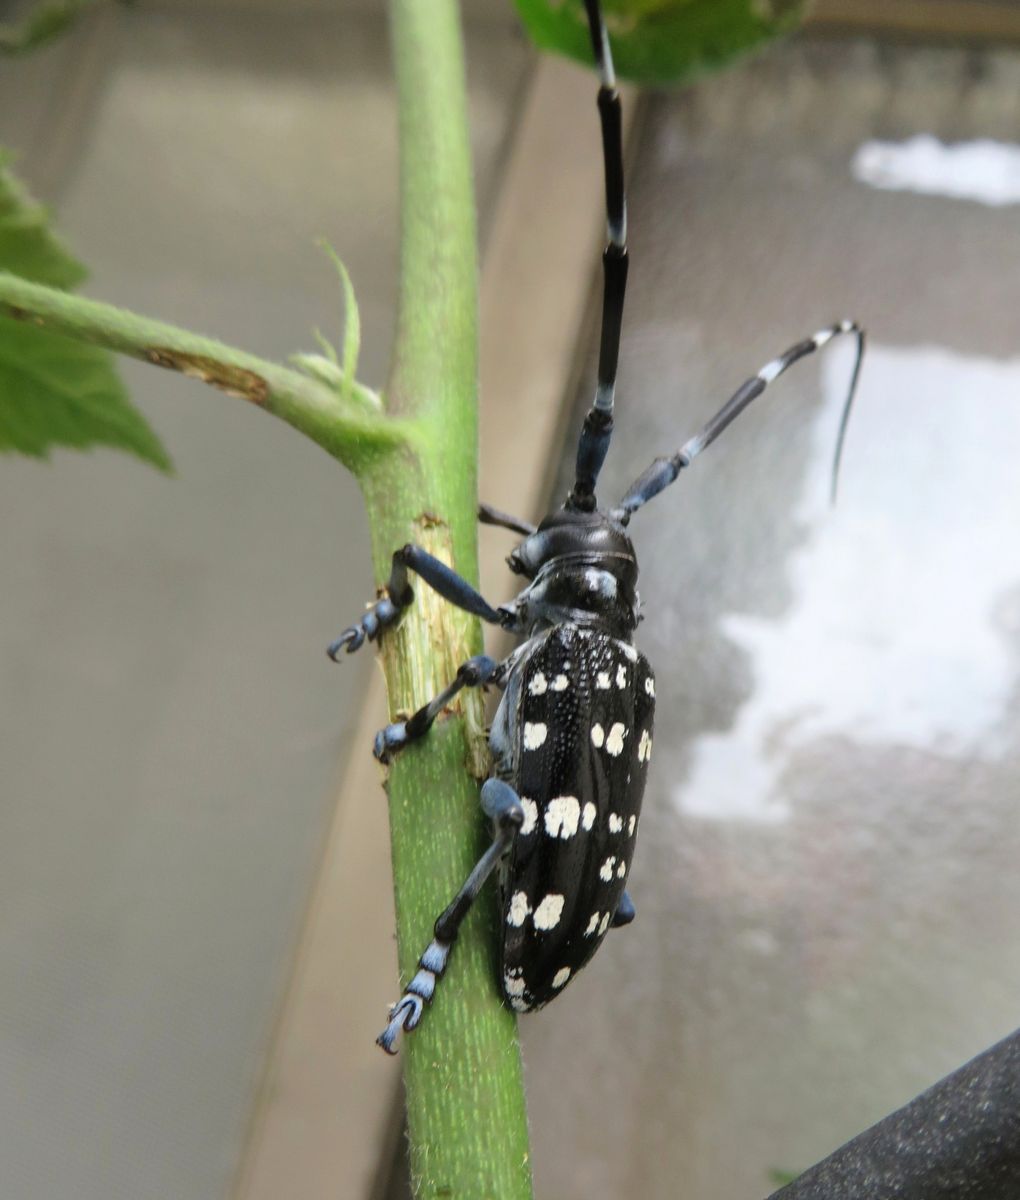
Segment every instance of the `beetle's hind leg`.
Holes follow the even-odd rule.
[[[384,629],[397,623],[402,612],[413,601],[414,593],[407,574],[413,572],[438,593],[456,606],[493,624],[503,625],[507,624],[507,614],[494,608],[464,579],[444,563],[416,545],[409,543],[394,552],[385,595],[376,601],[355,624],[347,628],[327,649],[327,654],[336,662],[342,649],[352,654],[367,640],[375,640]]]
[[[421,1021],[425,1005],[431,1003],[439,979],[444,973],[461,925],[484,884],[512,843],[526,816],[517,793],[505,782],[495,778],[487,780],[481,790],[481,803],[484,811],[492,820],[494,827],[493,842],[480,859],[457,894],[435,923],[433,938],[419,960],[418,969],[401,998],[392,1008],[388,1025],[376,1040],[390,1054],[396,1054],[396,1042],[401,1031],[411,1033]]]
[[[441,711],[464,687],[476,687],[501,682],[507,664],[483,655],[474,657],[461,665],[453,682],[407,720],[388,725],[376,734],[372,751],[379,762],[388,763],[393,754],[426,734]]]

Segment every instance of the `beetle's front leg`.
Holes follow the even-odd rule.
[[[493,624],[505,625],[508,618],[503,611],[495,609],[465,580],[448,566],[418,546],[409,543],[394,552],[386,592],[355,624],[347,628],[327,649],[328,655],[336,662],[342,649],[352,654],[367,640],[375,640],[383,630],[395,624],[403,611],[413,601],[414,593],[408,578],[408,571],[414,572],[438,593],[456,606]]]
[[[384,763],[388,763],[393,754],[426,734],[439,714],[455,695],[465,687],[474,687],[501,682],[506,669],[506,662],[500,663],[485,655],[474,657],[461,665],[453,682],[428,703],[413,714],[407,721],[390,724],[376,734],[373,747],[374,756]]]
[[[433,938],[419,960],[418,969],[401,998],[391,1009],[389,1023],[376,1042],[390,1054],[396,1054],[396,1041],[400,1032],[412,1032],[420,1022],[425,1005],[432,1002],[438,981],[444,973],[461,925],[482,887],[512,843],[525,818],[524,809],[516,792],[503,781],[493,778],[483,784],[480,797],[483,810],[491,818],[494,828],[494,839],[447,908],[435,922]]]

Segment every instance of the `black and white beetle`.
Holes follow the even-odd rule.
[[[625,888],[632,859],[652,742],[655,689],[650,664],[631,644],[638,620],[637,559],[626,528],[633,513],[659,493],[788,367],[840,334],[855,333],[858,351],[836,446],[837,465],[863,354],[864,332],[855,322],[841,321],[790,348],[743,384],[703,429],[671,456],[656,459],[609,512],[598,509],[594,489],[610,443],[627,262],[621,119],[610,48],[597,0],[584,0],[600,80],[598,100],[604,158],[608,226],[597,391],[579,436],[575,483],[562,508],[548,515],[537,527],[482,505],[479,519],[525,535],[508,560],[512,570],[529,581],[513,602],[496,610],[458,574],[414,544],[395,551],[386,594],[328,648],[331,657],[352,652],[393,625],[413,599],[409,571],[457,606],[526,639],[503,663],[482,655],[462,664],[453,683],[405,722],[388,725],[376,735],[374,753],[382,762],[428,732],[436,717],[462,688],[495,684],[505,689],[488,738],[495,769],[481,789],[481,806],[494,825],[494,840],[434,927],[434,936],[377,1042],[393,1054],[399,1032],[416,1028],[447,964],[462,921],[488,877],[500,867],[502,927],[500,982],[505,1001],[517,1011],[532,1011],[554,998],[594,954],[609,928],[628,924],[636,914]]]

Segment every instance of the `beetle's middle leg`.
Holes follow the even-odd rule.
[[[491,778],[482,785],[480,800],[483,810],[493,821],[494,835],[492,843],[479,860],[454,898],[435,923],[433,938],[419,960],[417,971],[400,999],[391,1010],[389,1023],[376,1042],[392,1055],[396,1053],[395,1043],[401,1031],[412,1032],[422,1018],[425,1004],[431,1003],[439,979],[445,971],[452,948],[463,922],[481,889],[503,856],[510,848],[525,819],[524,809],[516,792],[502,780]]]
[[[506,662],[500,662],[484,655],[471,658],[461,665],[453,682],[405,721],[389,724],[376,734],[372,751],[379,761],[387,763],[393,754],[426,734],[441,711],[464,687],[476,687],[501,681],[506,669]]]

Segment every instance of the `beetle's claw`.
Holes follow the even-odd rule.
[[[421,997],[407,992],[391,1010],[390,1020],[385,1030],[377,1037],[376,1042],[390,1055],[397,1055],[397,1039],[402,1031],[408,1033],[412,1032],[420,1021],[424,1006]]]
[[[327,655],[335,662],[340,662],[339,655],[345,648],[348,654],[355,652],[364,642],[365,634],[361,626],[352,626],[347,629],[333,642],[327,648]]]

